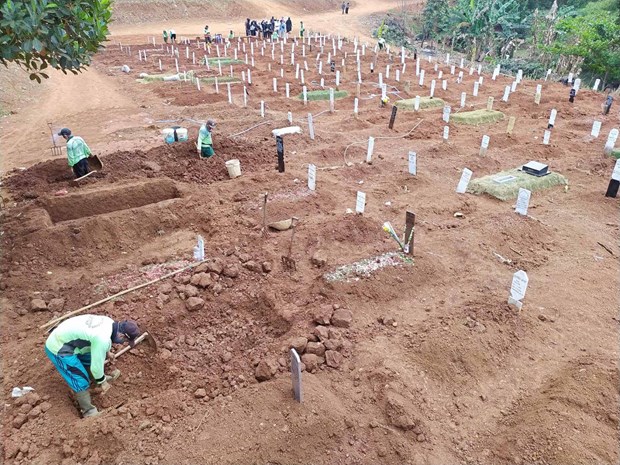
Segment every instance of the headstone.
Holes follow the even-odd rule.
[[[264,118],[265,116],[265,102],[263,101],[260,102],[260,107],[261,117]]]
[[[375,138],[371,136],[370,135],[368,141],[367,153],[366,162],[369,164],[373,163],[372,162],[372,154],[373,156]]]
[[[277,93],[277,78],[273,78],[272,83],[273,81],[273,92],[276,93]]]
[[[492,111],[493,106],[494,102],[494,97],[489,97],[487,100],[487,111]]]
[[[507,134],[511,135],[514,129],[516,118],[515,116],[510,116],[509,119],[507,129]]]
[[[606,155],[610,155],[612,152],[619,135],[619,130],[615,128],[611,130],[609,134],[605,145],[604,152]]]
[[[445,106],[444,105],[442,118],[445,123],[449,123],[451,111],[451,107],[449,106]]]
[[[455,73],[455,67],[453,64],[451,67],[451,75],[454,75]]]
[[[616,198],[618,191],[620,187],[620,159],[618,159],[615,164],[614,169],[612,173],[611,179],[609,183],[607,191],[605,195],[607,197]]]
[[[301,361],[299,356],[295,349],[291,347],[290,351],[291,359],[291,371],[293,390],[294,398],[297,402],[302,403],[303,401],[302,380]]]
[[[444,142],[447,142],[449,137],[449,126],[444,126],[443,135],[442,137]]]
[[[430,97],[433,98],[435,90],[436,82],[437,81],[433,80],[431,81],[430,92]]]
[[[517,87],[517,83],[518,84],[516,80],[512,82],[510,90],[511,92],[515,92]]]
[[[419,84],[421,86],[425,85],[424,84],[424,80],[425,72],[426,71],[422,70],[420,71]]]
[[[531,195],[531,191],[523,188],[519,188],[518,196],[516,204],[515,212],[523,216],[527,216],[527,212]]]
[[[416,95],[414,102],[414,109],[415,111],[419,111],[420,107],[420,96],[418,95]]]
[[[479,84],[479,82],[474,82],[473,96],[476,97],[478,96]]]
[[[315,140],[315,136],[313,124],[313,117],[311,113],[308,113],[308,124],[309,136],[311,140]]]
[[[456,193],[458,193],[462,194],[466,192],[468,185],[473,173],[472,171],[466,168],[463,171],[462,175],[456,189]]]
[[[443,79],[445,80],[442,80],[442,88],[444,91],[447,90],[447,80]]]
[[[461,95],[460,106],[461,108],[465,107],[466,101],[466,92],[462,92]]]
[[[591,132],[591,136],[595,138],[598,138],[602,124],[602,122],[598,121],[594,121],[593,124]]]
[[[204,240],[202,236],[198,235],[197,238],[197,244],[194,248],[193,250],[193,254],[194,260],[198,261],[202,261],[205,259],[204,246]]]
[[[291,84],[287,83],[286,82],[285,87],[286,98],[290,98],[290,85]]]
[[[490,137],[487,135],[483,135],[483,137],[481,143],[480,152],[480,156],[484,156],[486,153],[487,152],[490,140]]]
[[[356,115],[357,117],[358,111],[358,100],[359,100],[356,96],[354,99],[354,115]]]
[[[357,192],[356,205],[356,213],[361,214],[363,214],[365,210],[366,196],[367,195],[363,192],[359,191]]]
[[[573,82],[574,74],[575,73],[570,72],[568,75],[568,83],[571,84]]]
[[[416,152],[412,151],[409,151],[408,156],[408,166],[409,174],[413,175],[417,175],[417,156]]]
[[[277,150],[278,166],[278,171],[281,173],[285,172],[284,152],[283,137],[281,136],[276,136],[276,146]]]
[[[227,83],[228,99],[229,104],[232,104],[233,102],[232,98],[231,87],[230,83]]]
[[[398,108],[394,105],[392,108],[391,116],[389,122],[389,128],[390,130],[393,129],[394,124]]]
[[[307,87],[305,86],[304,85],[302,89],[303,97],[303,101],[304,105],[307,105]]]
[[[550,138],[551,132],[550,130],[545,130],[543,140],[543,144],[545,145],[549,145]]]
[[[292,112],[289,111],[287,114],[287,118],[290,125],[291,124],[293,123],[293,117]]]
[[[329,109],[330,113],[333,113],[334,111],[334,90],[335,89],[331,88],[329,90]]]
[[[548,121],[549,126],[553,127],[555,125],[555,121],[557,116],[557,111],[556,109],[552,109],[550,114],[549,123]]]
[[[580,78],[576,78],[574,82],[573,87],[574,88],[576,93],[579,91],[581,83],[581,79]]]
[[[520,270],[514,273],[510,291],[510,295],[508,299],[508,303],[513,306],[515,306],[519,310],[521,310],[523,305],[521,301],[525,296],[529,280],[526,271]]]
[[[593,89],[594,91],[598,91],[598,87],[599,87],[601,81],[599,80],[601,79],[596,79],[594,84]]]
[[[314,191],[316,190],[316,173],[317,169],[316,165],[312,164],[309,164],[308,171],[308,189]]]

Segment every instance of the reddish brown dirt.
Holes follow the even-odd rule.
[[[571,106],[565,86],[543,82],[543,101],[539,107],[532,102],[536,82],[525,81],[507,104],[499,101],[509,77],[485,78],[479,98],[471,97],[474,75],[458,86],[446,67],[448,91],[436,90],[457,111],[461,91],[468,91],[468,107],[483,108],[489,95],[496,97],[495,108],[518,118],[513,136],[505,135],[506,121],[477,128],[450,124],[450,142],[442,143],[441,109],[416,113],[399,111],[393,131],[387,129],[390,108],[378,108],[376,74],[368,73],[370,53],[365,57],[359,117],[352,117],[355,88],[350,61],[341,87],[349,93],[330,115],[326,101],[307,104],[271,92],[270,56],[258,57],[247,109],[241,105],[241,84],[233,85],[235,105],[206,85],[200,93],[189,83],[138,84],[134,79],[143,70],[136,54],[126,57],[111,47],[95,59],[98,71],[135,101],[148,102],[155,121],[139,129],[157,147],[114,151],[101,157],[105,169],[76,185],[64,159],[43,162],[4,178],[2,292],[2,332],[3,454],[5,463],[143,463],[147,464],[210,463],[401,463],[424,464],[463,463],[618,463],[618,450],[618,200],[603,197],[615,161],[602,155],[603,138],[620,122],[617,114],[600,116],[601,95],[584,89]],[[79,420],[66,386],[42,353],[46,334],[37,327],[56,316],[188,264],[197,233],[205,237],[208,264],[96,307],[91,311],[117,318],[133,317],[160,340],[157,354],[142,346],[116,362],[123,374],[107,395],[93,397],[103,414],[96,419]],[[515,215],[513,203],[453,192],[464,166],[479,177],[533,160],[543,161],[568,178],[569,186],[532,193],[529,218]],[[292,401],[287,350],[293,337],[317,338],[315,316],[329,319],[335,307],[353,312],[350,328],[334,328],[320,340],[343,357],[337,369],[323,364],[304,375],[304,404]],[[402,232],[406,209],[417,213],[414,263],[386,269],[345,282],[327,282],[322,275],[340,266],[395,250],[395,242],[380,229],[385,220]],[[288,252],[291,231],[261,233],[263,193],[268,193],[267,222],[298,216],[293,253],[298,271],[283,271],[280,257]],[[286,171],[278,174],[272,129],[285,126],[288,110],[305,133],[285,137]],[[194,143],[200,120],[215,117],[215,159],[199,160]],[[531,281],[520,313],[506,305],[512,274],[523,268]],[[165,146],[158,132],[175,121],[190,128],[190,142]],[[404,79],[414,81],[408,96],[402,83],[387,79],[405,97],[429,94],[418,86],[410,59]],[[559,111],[550,146],[540,144],[551,107]],[[17,401],[7,396],[13,386],[33,386],[38,393]],[[364,216],[350,214],[358,189],[368,194]],[[229,181],[224,160],[239,158],[243,176]],[[318,165],[317,192],[306,188],[307,163]],[[319,79],[312,53],[305,81],[314,90]],[[418,152],[418,176],[407,174],[407,151]],[[367,138],[377,136],[372,166],[365,163]],[[589,132],[594,119],[604,122],[600,139],[590,141]],[[42,298],[51,308],[46,312],[29,311],[32,298]],[[487,157],[477,155],[483,133],[492,137]],[[314,114],[316,140],[308,139],[305,114]],[[288,64],[285,77],[295,94],[302,90]],[[205,302],[200,310],[188,311],[188,297],[195,294]],[[255,378],[257,367],[274,377],[263,383]],[[135,71],[128,77],[117,68],[127,62]],[[260,118],[260,99],[267,102],[267,118]],[[384,71],[388,56],[381,54],[376,69]],[[423,61],[429,81],[434,76],[433,65]],[[352,43],[345,46],[352,60]]]

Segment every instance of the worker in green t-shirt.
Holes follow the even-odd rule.
[[[66,145],[68,161],[69,166],[72,167],[75,177],[79,178],[89,173],[88,159],[92,154],[90,149],[82,138],[77,136],[73,136],[71,130],[68,128],[63,128],[58,134],[66,140]]]
[[[120,344],[127,342],[133,347],[135,340],[140,334],[140,330],[136,322],[130,320],[116,321],[109,317],[98,315],[79,315],[65,320],[56,327],[50,334],[45,343],[45,353],[74,393],[80,407],[83,417],[90,417],[98,414],[97,408],[92,404],[89,389],[92,377],[104,393],[110,388],[109,382],[113,381],[120,376],[120,370],[116,370],[112,375],[106,375],[104,371],[105,358],[113,343]]]
[[[197,145],[198,154],[199,154],[201,158],[209,158],[216,154],[215,153],[212,146],[213,145],[212,138],[212,130],[216,127],[216,123],[213,119],[208,119],[205,124],[202,125],[199,131]]]

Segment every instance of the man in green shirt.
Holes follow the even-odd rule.
[[[212,146],[212,129],[216,127],[216,123],[213,119],[208,119],[206,123],[202,125],[199,131],[197,145],[197,149],[199,154],[201,158],[209,158],[216,154],[215,153]]]
[[[91,151],[83,139],[77,136],[73,136],[69,128],[64,128],[57,134],[64,138],[67,142],[66,144],[68,163],[72,168],[76,178],[79,178],[89,173],[89,167],[87,158],[91,156]]]
[[[65,320],[52,331],[45,343],[45,353],[69,386],[74,392],[81,410],[83,417],[90,417],[98,414],[96,407],[92,404],[89,389],[91,375],[105,393],[110,387],[109,382],[115,380],[120,375],[120,371],[116,370],[116,374],[111,376],[104,373],[104,366],[106,355],[111,348],[112,343],[122,344],[127,341],[133,347],[135,339],[141,334],[138,326],[133,320],[115,321],[109,317],[98,315],[80,315]]]

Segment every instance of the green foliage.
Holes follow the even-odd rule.
[[[620,27],[613,16],[605,12],[600,11],[582,16],[577,16],[560,20],[557,26],[557,39],[544,50],[556,56],[567,57],[573,62],[583,59],[583,71],[612,79],[620,79]]]
[[[377,30],[372,31],[372,35],[378,38],[382,38],[388,43],[398,46],[406,46],[410,45],[409,32],[411,28],[404,19],[393,14],[388,13]]]
[[[38,81],[49,76],[42,71],[49,67],[76,74],[90,64],[91,58],[98,50],[108,34],[108,24],[111,17],[110,0],[82,0],[76,1],[56,0],[3,0],[0,9],[0,62],[6,66],[13,61],[31,73],[30,78]]]

